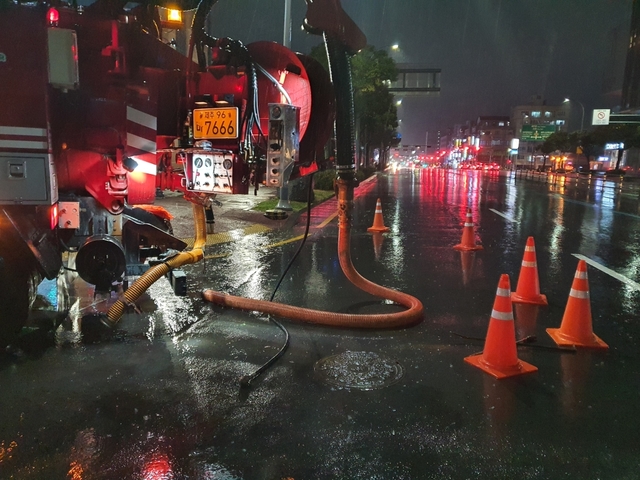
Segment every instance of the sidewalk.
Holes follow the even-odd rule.
[[[263,213],[251,209],[262,202],[276,197],[276,188],[262,186],[255,196],[252,192],[246,195],[218,194],[215,199],[222,204],[213,206],[215,223],[214,232],[219,233],[237,229],[243,229],[255,224],[261,224],[269,228],[278,228],[283,224],[284,220],[271,220],[265,217]],[[181,192],[164,192],[164,197],[156,198],[154,204],[163,207],[173,216],[172,225],[175,236],[179,238],[193,237],[194,231],[192,204],[184,199]]]
[[[277,188],[261,186],[256,196],[252,192],[246,195],[218,194],[215,199],[222,205],[214,205],[213,209],[215,222],[214,233],[218,234],[235,230],[245,230],[253,225],[263,226],[267,229],[284,229],[292,227],[299,221],[305,222],[307,214],[306,209],[296,212],[288,212],[288,218],[280,220],[271,220],[262,213],[251,209],[265,200],[276,198]],[[181,192],[164,192],[164,197],[155,199],[155,204],[163,207],[174,217],[171,223],[176,237],[183,239],[193,238],[194,234],[194,229],[191,203],[185,200]],[[335,196],[313,206],[311,210],[312,225],[316,227],[327,223],[337,216],[337,200]],[[360,182],[354,193],[355,197],[364,194],[374,186],[378,175],[373,175]]]

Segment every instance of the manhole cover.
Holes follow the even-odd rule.
[[[282,220],[287,218],[288,216],[287,212],[282,210],[274,209],[270,209],[272,210],[267,210],[264,214],[264,216],[272,220]]]
[[[348,351],[341,354],[327,357],[316,362],[314,370],[319,379],[328,384],[344,388],[355,388],[363,390],[379,389],[395,383],[401,379],[404,373],[402,366],[395,360],[370,352],[354,352]]]

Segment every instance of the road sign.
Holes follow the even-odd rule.
[[[554,133],[555,133],[556,129],[555,125],[523,125],[520,139],[523,141],[539,141],[541,142],[545,140]]]
[[[593,109],[592,125],[609,125],[610,121],[610,109]]]

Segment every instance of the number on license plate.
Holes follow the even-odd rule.
[[[238,108],[234,107],[228,108],[218,108],[198,109],[194,110],[194,139],[234,139],[238,138]]]

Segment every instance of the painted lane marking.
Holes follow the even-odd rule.
[[[490,208],[489,210],[498,215],[502,217],[511,222],[517,223],[519,222],[515,219],[505,214],[494,209]]]
[[[206,246],[211,246],[226,243],[234,242],[246,236],[271,231],[270,228],[260,224],[255,224],[243,229],[237,229],[224,232],[207,235],[207,239]],[[192,248],[194,244],[194,237],[189,237],[180,239],[187,244],[187,247]]]
[[[338,216],[338,212],[337,211],[331,215],[316,227],[314,227],[320,229],[323,228],[334,219]]]
[[[610,269],[587,257],[580,254],[571,254],[575,257],[584,261],[595,268],[626,284],[635,290],[640,291],[640,284]]]
[[[552,198],[561,199],[565,202],[580,205],[586,206],[594,208],[601,208],[600,204],[586,202],[570,199],[563,196],[559,194],[552,194],[551,196]],[[633,214],[625,212],[618,211],[616,210],[612,210],[613,213],[616,214],[630,217],[638,219],[640,216]]]
[[[300,235],[295,237],[294,237],[272,244],[268,245],[263,248],[273,248],[277,247],[297,241],[304,239],[304,235]]]

